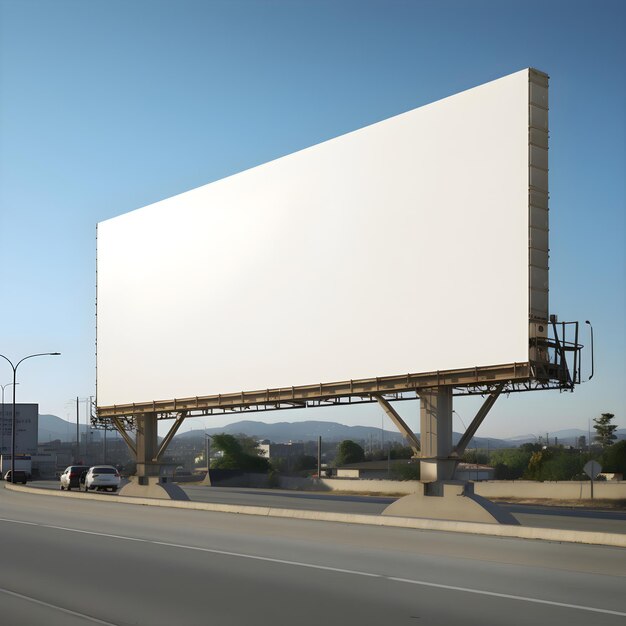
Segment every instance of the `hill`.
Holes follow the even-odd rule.
[[[376,427],[358,426],[348,426],[334,422],[317,421],[311,420],[299,422],[282,422],[270,424],[258,421],[244,420],[227,425],[223,427],[193,430],[177,435],[177,438],[189,438],[202,436],[205,432],[210,435],[222,433],[233,434],[244,434],[259,439],[267,439],[276,443],[292,441],[313,441],[320,435],[324,441],[341,441],[347,439],[366,442],[371,440],[375,443],[381,442],[381,429]],[[506,441],[498,439],[477,437],[472,440],[469,447],[483,447],[498,448],[510,445]],[[404,443],[404,438],[396,431],[383,430],[382,434],[385,442],[390,442]],[[453,433],[453,440],[456,444],[461,437],[461,433]]]
[[[195,429],[178,434],[175,439],[184,439],[204,436],[205,432],[212,435],[220,433],[235,434],[245,434],[256,439],[268,439],[273,442],[306,441],[316,440],[319,435],[326,441],[341,441],[347,439],[358,441],[379,443],[381,439],[381,429],[376,427],[358,426],[349,426],[334,422],[309,420],[294,422],[267,423],[253,420],[243,420],[221,427],[202,429]],[[39,414],[39,443],[43,443],[58,439],[65,441],[76,441],[76,422],[70,422],[51,414]],[[470,443],[469,448],[497,448],[518,446],[524,443],[537,441],[537,435],[527,434],[505,439],[475,437]],[[562,445],[574,445],[580,435],[588,436],[588,432],[580,429],[563,429],[558,431],[548,432],[552,441],[555,436]],[[404,442],[402,437],[397,431],[383,430],[384,442]],[[626,439],[626,428],[617,428],[616,433],[618,439]],[[88,428],[81,422],[80,427],[81,438]],[[452,441],[457,442],[462,434],[454,432]]]
[[[38,439],[40,444],[59,439],[65,442],[76,440],[76,422],[70,422],[51,414],[40,414],[38,417]],[[87,427],[83,422],[79,426],[81,437],[86,432]]]

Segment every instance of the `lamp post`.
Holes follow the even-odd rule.
[[[593,326],[592,326],[590,321],[586,319],[585,323],[590,326],[591,338],[591,375],[589,376],[588,381],[592,379],[594,375],[594,343]]]
[[[203,484],[211,486],[210,469],[210,443],[213,438],[214,437],[205,432],[205,452],[207,464],[207,472]]]
[[[207,463],[207,476],[210,474],[208,474],[210,467],[210,442],[212,438],[212,436],[206,433],[205,434],[205,452]]]
[[[2,390],[2,413],[0,419],[0,456],[2,455],[4,448],[4,416],[5,412],[4,409],[5,405],[4,398],[5,388],[19,383],[15,383],[11,382],[0,386]],[[2,469],[0,465],[0,473],[1,475]]]
[[[4,358],[10,365],[13,371],[13,380],[12,417],[12,428],[11,451],[11,482],[15,483],[15,451],[16,429],[16,399],[15,388],[17,384],[16,379],[16,375],[17,369],[22,362],[28,359],[40,356],[56,356],[61,354],[58,352],[52,352],[48,353],[40,353],[29,355],[23,358],[14,365],[10,359],[4,355],[0,354],[0,357]]]

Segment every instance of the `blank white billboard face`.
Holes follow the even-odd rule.
[[[503,78],[99,224],[98,239],[97,373],[99,406],[481,366],[529,362],[530,273],[529,268],[529,69]],[[547,317],[547,234],[545,240],[545,307]]]

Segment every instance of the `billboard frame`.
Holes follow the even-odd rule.
[[[560,339],[555,318],[549,317],[548,120],[548,74],[527,67],[528,142],[527,165],[527,181],[528,287],[527,313],[528,333],[527,361],[376,377],[227,393],[98,406],[96,422],[112,421],[137,457],[139,481],[158,474],[159,461],[186,417],[254,411],[263,411],[358,403],[378,402],[411,444],[417,457],[421,459],[422,481],[439,485],[453,477],[460,455],[501,393],[548,389],[572,390],[580,380],[580,365],[577,321],[574,342],[565,340],[565,324]],[[451,442],[452,398],[456,395],[482,395],[487,397],[458,445],[453,449]],[[389,401],[420,399],[421,443],[393,409]],[[157,421],[174,418],[174,424],[159,445],[157,434]],[[573,355],[573,370],[568,367],[568,353]],[[129,434],[129,430],[136,430],[135,442]],[[550,338],[550,323],[554,333]]]

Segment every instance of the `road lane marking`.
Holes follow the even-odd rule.
[[[37,525],[42,526],[53,529],[90,535],[94,535],[104,537],[119,539],[128,541],[132,541],[148,543],[153,543],[152,541],[144,539],[117,535],[98,532],[92,531],[88,531],[84,530],[52,525],[36,524],[31,523],[31,525]]]
[[[119,626],[119,625],[93,617],[89,615],[68,609],[28,596],[2,588],[0,588],[0,592],[35,604],[56,610],[60,612],[78,617],[89,621],[93,623],[100,624],[106,626]]]
[[[470,593],[534,603],[594,612],[626,617],[626,612],[622,612],[611,610],[559,602],[509,594],[500,593],[442,584],[388,576],[387,579],[393,581],[423,586]]]
[[[4,518],[0,518],[0,522],[6,522],[36,526],[73,533],[93,535],[103,537],[200,552],[279,564],[366,577],[379,578],[388,581],[461,592],[545,605],[597,613],[626,617],[626,612],[612,610],[529,597],[436,583],[425,581],[397,577],[381,574],[301,562],[235,552],[139,538],[84,530],[66,527],[29,522]]]
[[[307,563],[260,556],[199,547],[156,541],[150,541],[150,543],[163,546],[212,553],[227,556],[250,559],[295,566],[355,575],[378,578],[386,578],[385,575],[345,569]]]

